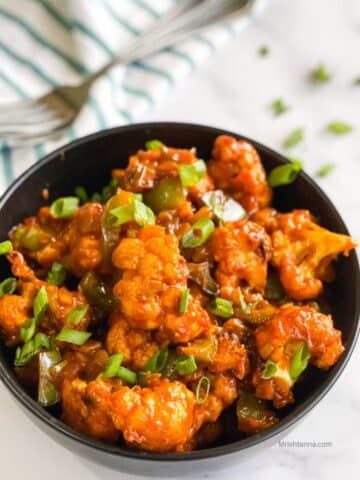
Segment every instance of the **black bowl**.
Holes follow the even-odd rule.
[[[8,351],[0,345],[0,378],[27,414],[39,427],[64,446],[87,458],[124,472],[160,476],[184,475],[188,472],[204,472],[230,465],[240,461],[276,442],[291,430],[324,396],[334,384],[347,363],[355,344],[359,329],[360,277],[356,255],[353,251],[348,258],[341,258],[336,264],[336,280],[332,285],[332,306],[335,324],[342,331],[345,351],[338,363],[328,371],[311,369],[302,383],[296,386],[295,394],[296,402],[282,411],[282,418],[278,425],[265,432],[246,438],[236,437],[231,426],[219,443],[214,447],[187,453],[174,453],[156,454],[107,445],[77,433],[63,423],[54,415],[39,406],[18,382],[13,372]],[[171,123],[136,124],[101,132],[78,140],[50,154],[27,171],[12,184],[0,201],[0,240],[5,239],[10,229],[25,217],[35,213],[44,203],[40,195],[41,189],[47,185],[52,199],[73,193],[75,185],[84,185],[90,192],[98,190],[108,182],[111,169],[126,166],[129,155],[140,149],[148,139],[160,139],[169,145],[177,147],[197,147],[200,157],[208,159],[213,143],[218,135],[229,134],[239,138],[245,138],[234,133],[199,125]],[[274,205],[281,211],[288,211],[294,208],[308,208],[320,221],[322,225],[336,232],[349,234],[338,212],[324,193],[304,172],[292,185],[275,189]],[[249,139],[258,150],[267,171],[276,166],[288,162],[281,155]],[[5,260],[0,259],[0,279],[9,273]]]

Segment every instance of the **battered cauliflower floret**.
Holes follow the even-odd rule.
[[[61,262],[73,275],[80,276],[87,271],[99,269],[102,260],[101,247],[101,218],[103,210],[103,205],[96,203],[87,203],[77,209],[71,218],[63,220],[53,218],[48,207],[44,207],[40,209],[37,216],[29,218],[11,233],[11,239],[16,249],[38,262],[42,267],[49,268],[54,261]]]
[[[120,432],[116,429],[110,415],[111,403],[112,386],[111,382],[105,382],[100,380],[92,381],[88,383],[78,378],[71,380],[65,379],[62,385],[61,393],[62,411],[62,420],[76,431],[106,442],[112,443],[118,440],[120,436]]]
[[[141,370],[147,362],[159,348],[157,344],[153,340],[153,334],[151,331],[147,331],[131,328],[129,324],[120,313],[115,311],[111,316],[109,320],[110,327],[107,334],[106,341],[106,347],[110,355],[112,355],[120,352],[123,353],[123,357],[122,364],[136,370]]]
[[[21,326],[31,317],[31,304],[27,298],[19,295],[15,295],[5,294],[0,300],[0,330],[1,336],[9,346],[17,343]]]
[[[169,291],[164,294],[168,297],[175,293],[178,299],[171,303],[175,305],[175,310],[168,310],[163,317],[163,322],[157,335],[157,338],[160,343],[183,344],[188,342],[200,336],[210,336],[214,326],[206,310],[201,305],[201,304],[190,295],[186,312],[182,313],[179,312],[179,307],[181,299],[181,292],[173,292]]]
[[[236,379],[233,375],[226,373],[218,373],[220,374],[210,375],[211,381],[211,385],[209,393],[204,403],[196,404],[194,415],[194,420],[192,428],[192,433],[195,434],[204,424],[216,422],[225,408],[229,407],[235,400],[238,394],[238,384]]]
[[[356,247],[355,242],[348,236],[334,233],[316,224],[308,210],[296,210],[290,213],[278,215],[278,227],[271,235],[273,250],[272,264],[278,269],[281,282],[288,295],[295,300],[300,301],[317,297],[323,292],[323,282],[329,282],[335,279],[331,264],[342,252],[346,257],[350,250]]]
[[[255,372],[254,381],[256,388],[256,395],[261,398],[274,400],[274,406],[281,407],[292,401],[291,387],[296,379],[292,379],[289,372],[291,361],[296,350],[304,341],[310,353],[310,362],[319,368],[326,369],[335,364],[344,350],[341,339],[341,331],[334,328],[331,316],[320,313],[310,306],[296,306],[292,304],[285,304],[279,308],[276,314],[268,321],[255,330],[255,340],[258,353],[263,360],[270,360],[277,365],[277,371],[274,377],[268,380],[262,379],[259,371]]]
[[[190,437],[194,418],[195,396],[183,383],[177,381],[161,380],[155,379],[149,387],[143,388],[136,386],[132,388],[126,387],[120,387],[112,396],[110,411],[114,423],[117,429],[122,431],[124,438],[128,444],[149,451],[165,452],[170,451],[181,451],[184,445]]]
[[[229,372],[236,376],[241,381],[249,371],[249,364],[248,353],[244,345],[240,343],[240,341],[237,335],[223,330],[218,338],[217,346],[217,350],[214,358],[208,367],[209,371],[215,373],[222,373]]]
[[[270,239],[263,227],[253,222],[243,220],[243,221],[225,223],[217,228],[213,234],[210,241],[212,253],[217,264],[215,273],[215,277],[220,286],[220,295],[231,299],[233,290],[238,287],[241,281],[258,291],[263,291],[266,284],[267,271],[268,263],[271,257],[272,248]]]
[[[112,257],[113,264],[123,272],[121,278],[114,288],[114,295],[118,298],[121,312],[131,328],[147,330],[160,329],[159,336],[161,342],[168,343],[184,343],[205,333],[211,328],[211,321],[206,311],[190,296],[187,311],[181,314],[179,308],[182,294],[187,285],[188,271],[185,259],[180,255],[178,241],[175,235],[167,234],[164,228],[160,226],[148,226],[141,229],[137,238],[126,238],[121,240]]]
[[[49,304],[44,318],[39,329],[50,335],[55,334],[63,327],[74,328],[85,331],[93,319],[93,313],[90,306],[86,313],[79,323],[74,326],[72,322],[67,318],[72,309],[86,305],[87,301],[84,295],[78,291],[71,291],[64,287],[59,287],[40,280],[36,277],[33,271],[27,264],[22,254],[16,251],[12,251],[7,257],[12,266],[12,273],[19,279],[18,284],[19,295],[14,296],[17,300],[10,299],[11,296],[4,296],[2,300],[9,305],[12,303],[18,307],[17,312],[21,306],[22,315],[16,316],[16,321],[11,320],[10,311],[6,314],[1,315],[0,310],[0,323],[8,324],[10,320],[13,326],[11,335],[17,339],[22,325],[28,319],[32,317],[32,307],[34,299],[41,287],[45,288],[47,295]],[[13,310],[11,314],[14,319]]]
[[[229,136],[224,135],[216,138],[213,151],[213,158],[208,165],[208,172],[215,182],[216,188],[221,189],[228,193],[241,203],[244,208],[250,213],[268,205],[272,197],[272,192],[266,181],[266,175],[259,156],[254,147],[246,141],[238,140]]]

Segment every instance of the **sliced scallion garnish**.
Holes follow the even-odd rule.
[[[335,122],[331,122],[327,125],[327,129],[332,133],[336,135],[344,135],[350,133],[353,129],[353,128],[350,124],[340,121],[333,121]]]
[[[283,114],[289,110],[290,108],[280,97],[272,102],[271,107],[272,110],[274,115],[277,116]]]
[[[325,83],[331,80],[331,75],[330,73],[323,64],[319,64],[314,70],[312,73],[312,77],[314,81],[321,83]]]
[[[232,302],[228,300],[223,298],[217,297],[213,301],[212,300],[208,306],[209,311],[215,315],[219,316],[223,318],[228,318],[232,317],[234,313],[233,308],[233,304]]]
[[[185,376],[185,375],[189,375],[193,373],[197,370],[197,366],[196,361],[193,355],[189,355],[189,356],[180,357],[180,358],[176,360],[176,369],[180,375]]]
[[[290,163],[276,167],[271,171],[268,180],[269,185],[274,188],[275,187],[287,185],[293,183],[302,169],[302,163],[298,161],[295,161]]]
[[[195,248],[202,245],[206,242],[213,232],[215,228],[214,223],[209,218],[205,218],[198,221],[194,224],[192,226],[183,236],[181,240],[181,244],[183,248]]]
[[[164,145],[161,141],[157,140],[150,140],[145,143],[145,147],[147,150],[151,150],[158,149],[162,148]]]
[[[144,368],[144,372],[158,373],[162,371],[164,368],[166,364],[168,357],[169,353],[168,349],[164,348],[161,348],[152,356],[146,364]]]
[[[133,371],[125,367],[121,366],[120,366],[117,373],[117,377],[128,383],[132,385],[136,384],[137,380],[137,374]]]
[[[9,253],[13,250],[13,246],[11,242],[12,241],[7,240],[0,243],[0,255],[3,255]]]
[[[202,376],[199,380],[197,385],[196,387],[195,396],[197,404],[201,404],[205,403],[208,397],[210,391],[211,383],[210,379],[206,376]]]
[[[14,362],[15,366],[23,366],[27,364],[32,358],[40,352],[42,348],[51,349],[51,339],[45,334],[40,332],[36,334],[34,338],[30,340],[21,347],[16,348],[15,360]]]
[[[86,314],[88,310],[89,306],[88,304],[84,304],[73,308],[69,313],[67,316],[67,320],[70,324],[77,325],[82,321]]]
[[[51,267],[50,271],[48,273],[46,281],[51,284],[55,285],[60,286],[64,284],[66,279],[66,270],[63,265],[57,262],[54,262]]]
[[[51,215],[55,218],[63,219],[71,217],[77,209],[79,205],[79,198],[70,196],[68,197],[62,197],[57,199],[52,203],[50,207],[50,211]]]
[[[315,174],[318,177],[325,177],[334,170],[335,166],[335,164],[334,163],[330,163],[322,166]]]
[[[268,359],[265,363],[263,373],[262,371],[261,377],[262,379],[267,380],[273,378],[277,372],[277,366],[272,360]]]
[[[0,298],[1,298],[6,294],[12,294],[15,292],[17,283],[16,279],[12,277],[11,277],[4,279],[0,284]]]
[[[304,129],[300,128],[293,130],[284,141],[283,146],[287,149],[291,148],[302,142],[304,139]]]
[[[62,328],[62,329],[56,337],[56,340],[74,344],[80,346],[82,345],[90,338],[91,334],[90,332],[86,332],[68,328]]]
[[[89,201],[89,197],[85,187],[81,186],[77,186],[74,190],[75,195],[79,198],[80,202],[80,204],[84,204]]]
[[[181,183],[185,187],[191,187],[195,185],[205,176],[206,172],[206,163],[202,160],[196,160],[195,162],[186,164],[182,164],[178,166]]]
[[[188,307],[190,291],[189,288],[185,288],[182,293],[182,296],[181,296],[179,309],[180,313],[184,313],[187,311]]]
[[[295,381],[301,374],[306,368],[311,357],[311,353],[305,341],[298,348],[295,353],[291,361],[290,365],[289,372],[291,379]]]
[[[123,353],[121,352],[116,354],[115,354],[110,357],[109,358],[107,362],[103,376],[106,378],[112,378],[117,376],[120,367],[123,359]]]

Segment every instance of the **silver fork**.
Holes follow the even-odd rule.
[[[207,27],[216,23],[223,23],[235,17],[246,16],[252,12],[256,0],[184,0],[157,22],[156,27],[141,35],[130,47],[127,52],[122,53],[93,74],[89,76],[80,84],[76,86],[62,86],[39,98],[26,100],[0,108],[0,138],[6,141],[10,144],[43,142],[51,135],[60,133],[72,123],[86,101],[89,90],[93,82],[115,65],[129,63],[185,39]]]

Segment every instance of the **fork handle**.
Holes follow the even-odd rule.
[[[226,22],[235,18],[250,18],[253,11],[256,0],[248,0],[243,6],[239,8],[239,0],[200,0],[194,1],[186,2],[186,7],[182,9],[175,19],[168,23],[162,22],[160,26],[154,30],[144,34],[126,53],[121,54],[88,77],[88,82],[91,83],[104,74],[115,65],[122,64],[126,64],[156,52],[167,46],[184,40],[197,33],[201,32],[205,28],[217,24]]]

